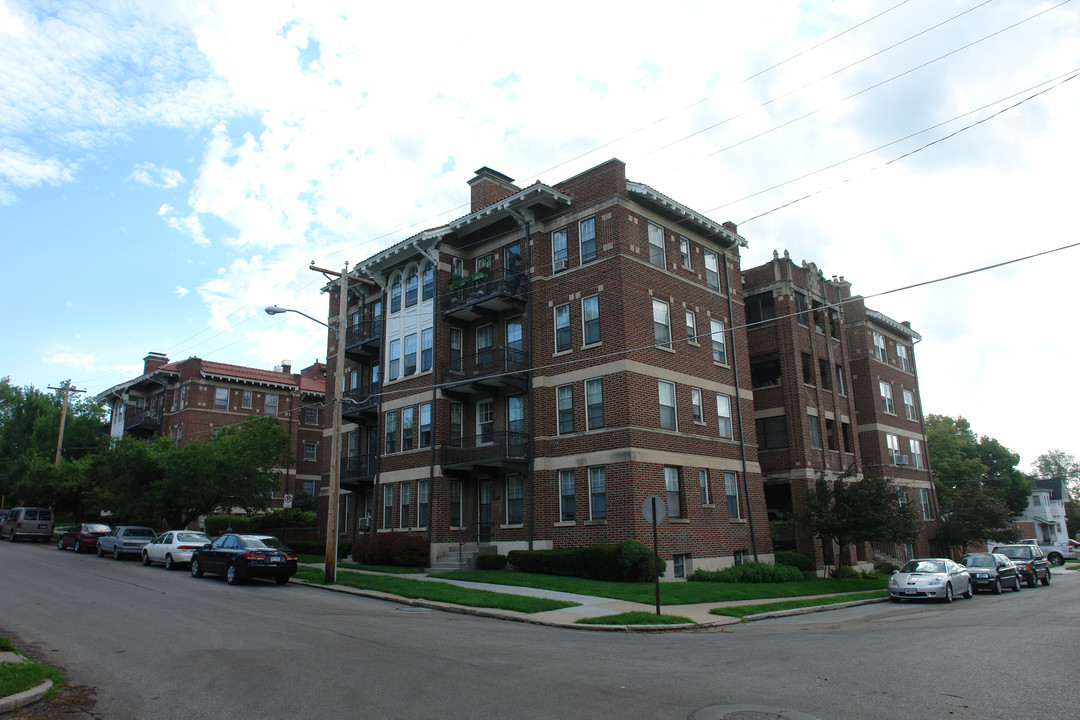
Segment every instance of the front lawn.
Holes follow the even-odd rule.
[[[59,669],[47,664],[34,662],[0,662],[0,697],[5,697],[37,687],[47,679],[52,680],[53,686],[46,697],[58,693],[65,680]],[[0,650],[10,652],[15,650],[15,645],[5,638],[0,638]]]
[[[795,600],[749,605],[720,607],[711,609],[709,613],[713,614],[740,618],[755,614],[808,607],[829,605],[861,600],[883,598],[888,597],[888,590],[881,590],[868,593],[846,594],[816,599],[804,598]]]
[[[680,616],[662,615],[639,611],[606,616],[583,618],[576,621],[577,624],[605,625],[632,626],[637,625],[662,625],[695,624],[692,620]]]
[[[677,605],[747,600],[765,598],[785,598],[879,590],[887,588],[888,576],[872,580],[811,578],[796,582],[780,583],[762,583],[668,582],[660,584],[661,605]],[[651,604],[655,603],[655,587],[653,583],[623,583],[519,572],[508,570],[489,570],[485,571],[457,571],[437,574],[440,578],[544,589]]]

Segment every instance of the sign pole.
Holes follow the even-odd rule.
[[[654,495],[651,499],[652,504],[654,552],[653,565],[655,589],[655,603],[656,615],[660,617],[660,591],[658,569],[658,543],[656,497]]]

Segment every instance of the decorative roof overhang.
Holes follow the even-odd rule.
[[[199,376],[208,379],[221,380],[243,385],[245,384],[257,386],[287,390],[291,391],[297,389],[296,383],[277,382],[267,379],[263,379],[247,378],[231,374],[221,373],[216,373],[211,371],[201,370]]]
[[[507,218],[519,215],[528,215],[532,209],[539,206],[549,209],[571,205],[571,197],[539,182],[513,195],[456,220],[441,228],[431,231],[440,237],[470,233]]]
[[[747,241],[741,236],[725,228],[720,224],[641,183],[627,181],[626,185],[629,192],[636,200],[667,217],[694,230],[705,237],[717,240],[727,247],[748,247]]]
[[[895,320],[879,312],[867,309],[866,314],[869,319],[898,333],[906,336],[916,341],[922,341],[921,335],[910,328]]]
[[[141,392],[163,388],[171,378],[179,378],[180,374],[176,369],[160,367],[131,380],[116,385],[96,395],[95,400],[100,403],[106,402],[110,397],[119,397],[132,391]]]

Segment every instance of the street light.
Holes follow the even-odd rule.
[[[298,310],[280,307],[275,305],[266,307],[265,312],[270,315],[274,315],[291,312],[301,315],[330,329],[336,335],[337,345],[333,390],[332,421],[332,442],[328,502],[324,582],[328,584],[336,583],[337,552],[338,540],[338,504],[340,488],[341,448],[341,417],[342,381],[344,374],[344,349],[347,303],[348,263],[346,263],[341,279],[338,321],[337,328]]]

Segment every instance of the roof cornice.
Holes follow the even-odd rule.
[[[627,181],[626,185],[628,192],[647,202],[678,221],[690,225],[707,237],[716,237],[730,246],[749,247],[746,239],[699,213],[666,196],[652,188],[642,183]]]

